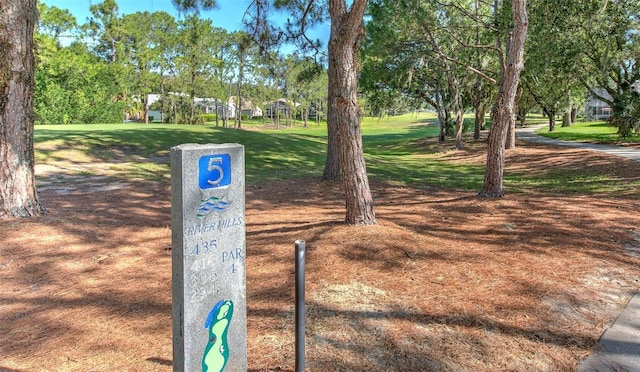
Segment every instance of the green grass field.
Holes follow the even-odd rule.
[[[630,137],[623,139],[617,134],[617,127],[609,126],[606,122],[600,121],[595,122],[577,122],[567,127],[563,127],[557,123],[555,132],[549,132],[547,125],[536,132],[539,134],[548,137],[563,140],[585,142],[607,143],[611,144],[620,143],[636,143],[640,141],[640,136],[636,134]]]
[[[320,177],[324,167],[326,147],[326,124],[311,122],[306,129],[300,124],[291,128],[277,130],[265,128],[246,130],[225,129],[213,125],[195,126],[164,124],[118,124],[37,126],[35,132],[36,161],[42,163],[64,160],[74,162],[109,161],[111,170],[124,177],[160,180],[170,176],[168,157],[171,147],[186,143],[239,143],[245,146],[247,183],[309,176]],[[465,165],[443,160],[437,153],[443,150],[437,146],[419,145],[419,140],[437,137],[439,130],[434,114],[421,114],[417,117],[408,114],[383,119],[365,118],[362,123],[363,139],[369,177],[375,180],[416,187],[440,187],[449,189],[478,191],[481,187],[484,175],[484,165]],[[505,186],[511,192],[527,192],[533,189],[563,192],[603,192],[630,188],[629,184],[620,185],[615,174],[577,174],[568,170],[561,172],[551,170],[544,172],[505,173]],[[595,124],[571,127],[584,135],[573,135],[575,139],[584,139],[590,136],[609,136],[596,131],[610,128]],[[261,125],[248,122],[244,127]]]

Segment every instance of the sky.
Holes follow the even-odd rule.
[[[224,28],[230,31],[240,30],[242,27],[242,18],[245,11],[252,0],[218,0],[218,6],[215,10],[204,11],[200,13],[201,17],[212,19],[214,26]],[[120,14],[127,14],[134,13],[138,11],[165,11],[178,18],[178,13],[171,0],[116,0]],[[54,6],[63,9],[68,9],[75,17],[78,24],[86,23],[91,14],[89,10],[90,6],[101,2],[101,0],[39,0],[48,6]]]
[[[214,26],[223,28],[229,31],[236,31],[242,29],[242,18],[245,12],[252,0],[217,0],[218,5],[216,9],[200,12],[201,18],[208,18],[212,20]],[[127,14],[134,13],[138,11],[165,11],[178,19],[179,15],[171,0],[116,0],[120,14]],[[54,6],[63,9],[68,9],[76,19],[78,24],[84,24],[91,15],[89,9],[92,4],[96,4],[102,2],[102,0],[39,0],[48,6]],[[328,25],[312,31],[312,38],[319,38],[322,40],[328,40],[329,26]],[[285,15],[281,15],[284,20]]]

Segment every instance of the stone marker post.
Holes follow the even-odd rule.
[[[174,371],[247,371],[246,343],[245,213],[244,146],[236,144],[208,145],[185,144],[171,148],[172,224],[173,360]]]

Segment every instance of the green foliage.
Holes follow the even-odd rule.
[[[89,6],[92,16],[83,27],[90,37],[97,41],[93,46],[93,50],[98,56],[111,63],[119,62],[122,57],[122,43],[123,35],[121,34],[122,28],[122,20],[116,0],[103,0],[103,1]]]
[[[75,18],[68,9],[61,9],[54,6],[49,7],[45,4],[39,1],[38,6],[38,11],[40,15],[38,25],[38,32],[42,33],[54,39],[56,39],[63,34],[72,30],[77,27],[76,19]]]
[[[634,97],[638,97],[633,84],[640,80],[640,16],[640,2],[633,0],[622,0],[618,1],[596,0],[585,2],[574,0],[572,5],[582,10],[582,26],[581,33],[574,41],[584,55],[582,67],[579,75],[584,85],[590,87],[591,93],[598,96],[611,107],[613,116],[634,116],[629,113]],[[607,94],[596,92],[603,88]]]
[[[173,3],[179,11],[187,12],[191,11],[197,13],[201,10],[207,10],[215,8],[217,6],[217,2],[214,0],[172,0]]]
[[[161,98],[164,111],[164,119],[166,123],[183,124],[197,124],[202,125],[206,121],[203,117],[201,111],[198,107],[194,107],[189,96],[169,94]],[[192,106],[195,112],[194,119],[191,118],[191,112]],[[153,108],[160,106],[160,102],[157,102]]]
[[[36,80],[34,106],[36,113],[36,124],[64,124],[81,123],[120,122],[123,118],[124,102],[117,100],[119,88],[115,83],[113,77],[116,72],[112,67],[99,63],[81,44],[75,44],[69,47],[59,48],[55,45],[55,40],[48,38],[42,38],[40,42],[39,55],[40,62],[36,69]]]
[[[215,114],[202,114],[200,115],[202,119],[205,123],[214,122],[215,122],[217,118],[217,114],[213,113]]]

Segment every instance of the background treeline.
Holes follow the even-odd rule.
[[[115,0],[105,0],[90,6],[91,17],[80,25],[68,10],[39,4],[40,17],[36,39],[38,60],[36,74],[35,108],[37,124],[105,123],[120,122],[126,119],[148,121],[146,96],[151,93],[160,94],[164,98],[153,107],[164,112],[164,121],[176,123],[200,123],[204,120],[220,120],[221,125],[240,125],[240,114],[237,119],[214,115],[203,116],[201,108],[194,103],[194,97],[215,99],[225,105],[232,96],[237,104],[258,106],[264,110],[264,104],[280,99],[288,105],[291,115],[306,119],[311,107],[319,116],[326,105],[326,74],[314,61],[294,53],[285,55],[274,52],[265,55],[258,53],[258,48],[244,32],[231,32],[214,26],[211,20],[199,17],[198,13],[185,13],[180,20],[163,11],[120,14]],[[275,116],[264,120],[280,119]]]
[[[186,13],[178,20],[166,12],[120,14],[115,0],[105,0],[90,6],[91,17],[81,26],[68,11],[40,4],[36,101],[37,124],[117,122],[127,118],[147,120],[145,97],[150,93],[162,93],[161,110],[166,113],[165,122],[197,123],[203,120],[192,97],[214,98],[226,103],[230,96],[265,109],[264,103],[284,98],[299,117],[310,110],[321,112],[326,105],[326,73],[315,61],[296,54],[260,54],[254,41],[244,32],[230,32],[214,26],[211,20],[200,18],[197,13]],[[497,98],[497,83],[505,66],[500,66],[507,46],[500,44],[511,26],[510,1],[369,0],[366,37],[362,42],[361,104],[364,114],[381,116],[421,109],[435,109],[442,124],[442,137],[461,129],[460,112],[475,112],[475,137],[485,125],[485,116]],[[587,96],[595,97],[607,103],[622,135],[628,134],[640,119],[640,103],[637,84],[640,79],[640,2],[633,0],[532,0],[528,2],[529,24],[525,56],[525,68],[518,93],[518,118],[522,119],[534,109],[547,115],[550,130],[554,130],[557,118],[562,118],[562,125],[570,125],[584,109]],[[214,117],[227,127],[226,118]]]

